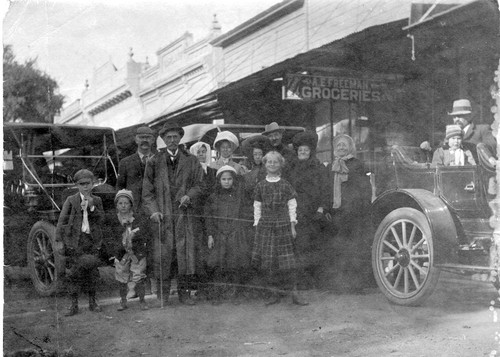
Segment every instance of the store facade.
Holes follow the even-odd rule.
[[[453,100],[467,97],[472,103],[476,122],[491,124],[493,117],[490,110],[493,102],[490,92],[499,57],[498,4],[489,0],[466,1],[421,4],[406,2],[383,2],[390,14],[375,16],[377,9],[356,8],[343,2],[336,3],[338,8],[324,2],[309,2],[291,1],[279,3],[290,6],[296,4],[287,14],[284,10],[271,21],[263,14],[213,41],[213,45],[222,47],[227,75],[218,81],[223,86],[203,98],[216,98],[223,111],[225,121],[230,123],[263,124],[275,121],[283,125],[301,125],[318,132],[320,136],[319,156],[323,162],[331,158],[331,137],[341,132],[350,134],[356,138],[361,151],[383,150],[395,144],[418,145],[423,139],[435,144],[442,139]],[[254,50],[256,41],[265,44],[266,35],[293,32],[290,23],[307,23],[309,27],[305,34],[327,19],[326,14],[343,19],[341,23],[328,24],[328,32],[340,37],[325,44],[276,63],[259,67],[261,61]],[[231,64],[238,64],[230,58],[237,49],[242,59],[252,54],[250,66],[263,69],[247,74],[249,69],[231,70]],[[294,45],[284,38],[273,43],[277,53]],[[354,27],[362,30],[343,36],[344,24],[354,20]],[[312,48],[314,42],[309,38],[308,43]],[[324,17],[315,19],[321,13]]]

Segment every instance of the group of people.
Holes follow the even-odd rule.
[[[356,276],[369,275],[370,228],[367,218],[372,192],[365,165],[356,156],[356,148],[352,137],[342,134],[333,138],[334,156],[331,163],[323,164],[315,157],[318,138],[315,132],[304,131],[294,135],[291,147],[283,143],[283,128],[274,122],[266,125],[263,133],[249,138],[240,143],[236,135],[228,131],[219,132],[213,144],[217,159],[212,160],[212,149],[208,143],[198,142],[187,149],[180,142],[185,132],[181,126],[168,121],[158,133],[167,147],[153,153],[155,133],[147,126],[137,128],[135,139],[138,151],[120,161],[114,212],[104,212],[101,198],[92,193],[94,174],[84,168],[73,176],[79,192],[67,198],[61,212],[56,231],[56,240],[60,253],[66,256],[66,280],[71,300],[68,316],[77,314],[79,293],[83,289],[88,293],[90,311],[101,311],[96,299],[96,285],[99,277],[98,268],[103,258],[112,261],[120,288],[120,311],[127,309],[127,299],[138,296],[141,309],[149,309],[144,297],[148,286],[156,293],[161,306],[169,303],[172,279],[176,279],[179,302],[188,305],[194,305],[193,290],[215,303],[236,295],[250,286],[265,286],[269,305],[277,303],[286,295],[290,295],[292,303],[299,305],[308,304],[299,293],[298,283],[314,286],[313,280],[322,261],[335,263],[336,273],[347,276],[352,282]],[[433,163],[437,165],[473,165],[477,162],[476,147],[493,167],[497,161],[492,153],[496,142],[487,125],[475,125],[471,119],[472,112],[469,100],[456,100],[451,115],[455,124],[447,126],[445,144],[434,152]],[[240,145],[247,158],[237,163],[232,155]]]
[[[99,255],[106,251],[115,265],[115,276],[120,285],[120,311],[127,309],[127,298],[138,296],[141,309],[149,309],[144,298],[147,284],[151,281],[161,306],[169,303],[172,279],[176,279],[179,302],[188,305],[196,304],[192,290],[202,293],[214,303],[220,303],[225,298],[234,296],[251,285],[266,286],[268,304],[278,303],[285,295],[290,295],[293,304],[307,305],[297,287],[298,283],[312,278],[318,260],[316,254],[324,254],[322,236],[331,241],[342,235],[341,245],[355,249],[349,252],[351,265],[345,268],[352,275],[360,249],[358,238],[352,231],[364,225],[371,198],[371,186],[363,163],[357,159],[354,141],[345,134],[334,138],[334,160],[326,166],[316,159],[317,133],[306,131],[294,135],[292,148],[282,143],[284,129],[276,123],[267,124],[264,132],[243,141],[241,145],[248,159],[238,163],[233,158],[233,153],[240,144],[237,136],[228,131],[219,132],[213,144],[218,157],[212,161],[211,148],[207,143],[197,142],[187,150],[180,142],[184,134],[183,127],[168,121],[159,133],[166,147],[158,152],[152,152],[155,135],[149,127],[138,127],[136,135],[137,152],[121,160],[115,200],[116,212],[103,212],[101,199],[91,193],[93,174],[87,170],[80,170],[74,177],[80,192],[66,199],[57,228],[57,240],[64,242],[64,254],[69,258],[68,271],[78,270],[78,274],[68,274],[68,285],[72,302],[68,315],[78,314],[78,292],[83,288],[88,291],[90,311],[100,311],[94,296]],[[321,234],[325,228],[332,234]],[[257,276],[259,284],[252,284]]]

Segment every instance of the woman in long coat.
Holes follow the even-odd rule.
[[[159,133],[167,144],[167,148],[151,159],[146,166],[143,188],[143,202],[145,210],[150,217],[160,214],[162,218],[161,225],[161,246],[156,233],[154,248],[155,253],[155,276],[163,281],[159,295],[167,302],[170,286],[170,280],[177,274],[179,297],[180,301],[189,304],[194,303],[190,298],[190,281],[196,272],[196,236],[195,231],[197,210],[193,205],[203,190],[203,170],[197,158],[178,145],[178,140],[183,136],[184,132],[182,128],[173,124],[167,124]],[[175,133],[179,133],[174,152],[168,150],[168,145],[174,140],[170,137]],[[176,259],[176,272],[171,270],[172,264]]]
[[[361,284],[357,285],[359,281],[363,282],[368,278],[370,266],[370,219],[371,185],[363,162],[355,157],[356,153],[355,143],[350,136],[341,134],[334,138],[334,161],[326,167],[326,175],[327,190],[325,190],[325,207],[327,207],[327,214],[331,222],[330,228],[333,238],[333,250],[336,255],[335,260],[337,271],[343,279],[342,283],[349,282],[351,288],[356,290],[362,288]]]
[[[299,283],[308,286],[314,285],[314,277],[317,266],[314,252],[322,248],[317,246],[320,240],[318,239],[321,233],[320,223],[325,220],[323,202],[325,187],[325,168],[315,156],[318,139],[316,132],[305,131],[307,132],[298,133],[293,139],[293,144],[297,154],[297,160],[294,161],[289,171],[290,175],[288,180],[297,192],[297,218],[298,222],[296,227],[297,235],[295,242],[296,254],[298,258],[300,267],[300,275]]]

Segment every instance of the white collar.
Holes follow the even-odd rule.
[[[281,177],[280,176],[272,177],[266,176],[266,181],[271,182],[276,182],[280,181]]]
[[[179,150],[178,149],[174,152],[175,153],[171,152],[168,148],[167,151],[170,155],[175,156],[177,155]]]

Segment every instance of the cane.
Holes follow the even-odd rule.
[[[162,262],[162,250],[161,245],[162,247],[161,240],[161,221],[159,221],[158,224],[158,233],[159,253],[159,266],[160,284],[159,289],[160,287],[160,306],[162,310],[164,306],[163,291],[163,272],[162,274],[163,269]]]

